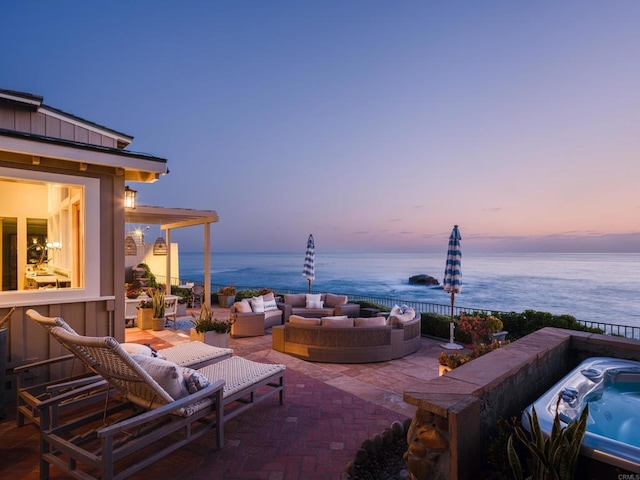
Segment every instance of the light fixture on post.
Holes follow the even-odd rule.
[[[153,248],[153,254],[156,255],[167,255],[167,245],[165,241],[162,237],[158,237],[155,242]]]
[[[124,197],[124,205],[126,209],[135,209],[136,205],[136,199],[137,191],[132,189],[128,186],[125,186]]]

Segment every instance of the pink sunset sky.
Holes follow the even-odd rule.
[[[334,1],[312,2],[284,1],[148,1],[100,3],[70,0],[14,2],[3,8],[1,88],[43,95],[44,103],[136,137],[130,149],[168,158],[170,174],[153,185],[131,183],[141,204],[217,210],[221,221],[212,228],[212,250],[232,252],[287,252],[303,250],[308,234],[313,232],[317,247],[332,252],[441,252],[454,223],[460,225],[465,251],[640,252],[640,93],[640,1],[513,1]],[[201,231],[184,231],[173,236],[185,251],[201,249]]]

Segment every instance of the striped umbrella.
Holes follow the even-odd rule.
[[[461,236],[457,225],[455,225],[449,238],[448,249],[443,284],[443,289],[451,295],[451,309],[450,332],[450,342],[441,346],[448,349],[462,349],[463,347],[454,342],[454,311],[455,293],[461,293],[461,257],[462,257],[460,245]]]
[[[303,267],[302,276],[308,280],[309,290],[310,294],[312,290],[312,283],[315,278],[315,271],[314,262],[315,248],[313,236],[310,233],[308,240],[306,250],[304,263]]]

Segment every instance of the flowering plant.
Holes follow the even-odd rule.
[[[462,313],[458,321],[458,325],[462,331],[469,332],[469,333],[476,332],[481,335],[487,335],[491,333],[496,333],[502,330],[503,326],[502,321],[492,315],[484,316],[480,314],[476,314],[472,316]]]
[[[236,295],[236,287],[232,285],[228,286],[226,286],[221,288],[218,292],[220,294],[229,296]]]
[[[229,320],[219,320],[213,317],[213,313],[205,303],[201,309],[197,318],[191,321],[197,333],[203,333],[209,331],[213,331],[219,333],[230,333],[232,326],[236,319],[235,313],[231,313]]]

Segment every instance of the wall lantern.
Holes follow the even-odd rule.
[[[165,241],[162,237],[158,237],[155,242],[153,248],[153,254],[156,255],[167,255],[167,245]]]
[[[136,255],[137,255],[137,246],[135,241],[132,236],[127,236],[125,239],[125,255],[129,256]]]
[[[125,186],[124,197],[124,205],[126,209],[135,209],[136,205],[136,199],[137,191],[132,189],[128,186]]]

